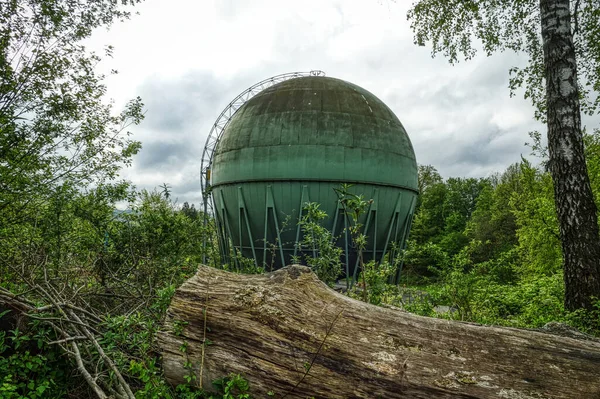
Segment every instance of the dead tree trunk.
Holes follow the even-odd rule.
[[[481,398],[600,398],[600,342],[570,338],[541,332],[506,328],[497,328],[417,316],[398,310],[377,307],[351,299],[328,288],[307,267],[293,266],[265,275],[238,275],[202,266],[196,275],[178,289],[169,309],[164,332],[159,335],[166,377],[173,384],[184,383],[184,376],[193,374],[206,388],[210,388],[212,380],[233,373],[240,373],[250,382],[252,391],[257,398]]]

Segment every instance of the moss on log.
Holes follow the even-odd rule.
[[[206,389],[211,387],[211,381],[231,373],[240,373],[249,381],[255,397],[296,398],[499,398],[518,399],[541,398],[600,398],[600,343],[592,340],[582,340],[535,331],[492,327],[417,316],[398,310],[373,306],[349,298],[328,288],[307,267],[291,266],[265,275],[241,275],[201,266],[197,274],[178,289],[169,308],[164,330],[159,337],[166,377],[173,385],[185,382],[184,376],[194,374]]]

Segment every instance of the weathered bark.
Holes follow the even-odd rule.
[[[598,229],[597,212],[590,184],[585,160],[582,134],[576,60],[570,20],[570,0],[540,0],[540,4],[546,85],[548,143],[550,160],[549,165],[554,185],[554,192],[562,245],[565,289],[565,308],[571,310],[582,308],[592,309],[592,296],[600,297],[600,238]]]
[[[293,266],[265,275],[241,275],[201,266],[197,274],[178,289],[169,308],[164,331],[158,337],[162,350],[165,375],[172,384],[184,383],[184,375],[200,376],[204,387],[211,387],[210,381],[231,373],[239,373],[249,380],[255,397],[296,398],[553,398],[600,398],[600,341],[581,340],[534,331],[490,327],[413,315],[399,310],[378,307],[351,299],[328,288],[307,267]],[[205,337],[212,344],[203,346]]]

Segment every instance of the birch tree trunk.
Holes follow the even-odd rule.
[[[378,307],[349,298],[328,288],[305,266],[291,266],[266,275],[241,275],[201,266],[197,274],[178,289],[169,308],[164,330],[158,336],[165,378],[174,385],[186,382],[186,376],[210,389],[212,380],[234,373],[240,373],[249,381],[254,398],[344,399],[359,398],[413,398],[600,399],[600,342],[525,330],[498,328],[418,316],[398,310]]]
[[[549,166],[554,185],[554,192],[562,245],[565,289],[565,309],[592,308],[592,296],[600,297],[600,240],[598,228],[597,211],[591,188],[585,160],[581,124],[579,93],[577,82],[577,69],[570,17],[570,0],[540,0],[540,6],[546,85],[546,98],[549,154],[550,158]]]

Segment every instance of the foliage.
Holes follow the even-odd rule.
[[[363,253],[367,244],[367,237],[362,231],[363,225],[359,222],[359,218],[363,215],[373,200],[365,201],[362,195],[357,195],[350,192],[351,185],[343,183],[339,189],[334,189],[338,197],[338,200],[342,207],[346,221],[346,228],[349,233],[352,240],[351,244],[356,252],[358,259],[358,268],[362,271],[363,300],[368,303],[368,296],[369,286],[366,279],[366,270],[363,259]],[[354,279],[354,276],[346,276],[346,280]],[[376,268],[375,262],[371,268]],[[349,258],[345,261],[349,262]]]
[[[475,209],[477,199],[481,191],[490,183],[486,180],[470,178],[451,178],[446,181],[439,181],[429,186],[422,192],[420,204],[412,226],[412,238],[421,243],[430,242],[439,245],[441,249],[451,255],[458,253],[468,242],[468,238],[465,234],[465,227]]]
[[[0,272],[9,278],[0,284],[0,302],[6,301],[11,292],[25,292],[35,303],[25,305],[55,308],[43,292],[56,292],[50,296],[60,295],[61,301],[80,307],[97,319],[90,331],[103,331],[96,339],[138,397],[176,397],[177,393],[164,382],[154,339],[175,288],[192,275],[205,250],[212,254],[215,250],[201,244],[206,231],[200,218],[191,217],[170,200],[155,192],[134,192],[126,183],[100,186],[87,192],[79,192],[66,185],[34,214],[11,226],[9,240],[0,241]],[[60,390],[52,397],[94,395],[84,386],[64,382],[73,375],[70,357],[60,356],[61,363],[48,360],[49,368],[36,369],[41,381],[57,381],[58,389],[49,383],[49,388]],[[81,353],[85,353],[109,386],[117,381],[105,369],[99,352],[85,341],[80,341]],[[47,344],[57,340],[46,333],[43,345],[36,356],[48,359],[62,354],[60,346]],[[56,315],[43,313],[38,315],[41,319],[24,337],[38,336],[49,327],[43,321]],[[29,359],[28,353],[22,351],[8,360],[12,362],[6,367],[18,373],[20,366],[15,359]],[[4,382],[3,389],[19,392],[22,382],[12,377]],[[115,204],[128,199],[130,206],[128,212],[117,211]],[[15,327],[11,325],[0,330],[9,335]],[[189,386],[187,397],[198,390]],[[61,373],[61,382],[53,373]],[[17,350],[13,345],[8,351]]]
[[[409,240],[405,251],[403,257],[405,265],[402,271],[402,282],[412,282],[427,281],[440,277],[443,272],[448,269],[450,262],[450,257],[439,245],[428,242],[420,245],[414,240]]]
[[[481,189],[474,198],[475,205],[471,214],[465,213],[465,222],[453,229],[446,229],[447,223],[438,222],[448,215],[443,211],[451,188],[444,180],[428,186],[423,192],[421,206],[416,213],[413,233],[404,252],[404,266],[400,282],[413,286],[421,295],[406,295],[409,288],[385,287],[377,298],[370,298],[370,302],[380,302],[402,307],[421,314],[491,324],[520,327],[540,327],[551,321],[563,322],[593,334],[598,334],[599,313],[596,306],[591,310],[566,311],[563,306],[564,284],[561,272],[561,249],[558,237],[558,225],[554,206],[552,181],[547,171],[532,166],[530,162],[523,160],[519,164],[511,165],[504,173],[479,181]],[[598,130],[585,137],[588,167],[592,170],[598,169],[600,158],[598,150]],[[467,240],[457,253],[451,253],[444,243],[448,242],[447,234],[454,239],[461,229]],[[592,178],[592,189],[598,193],[600,181]],[[438,306],[449,307],[449,311],[435,310]],[[464,197],[459,191],[454,197]]]
[[[154,339],[175,287],[195,272],[196,265],[206,256],[210,263],[219,263],[213,226],[203,224],[203,215],[187,203],[181,208],[171,200],[169,185],[165,184],[162,192],[135,191],[128,183],[114,180],[121,168],[129,165],[142,144],[131,139],[129,128],[143,120],[143,106],[140,97],[130,101],[121,112],[115,112],[112,102],[105,100],[104,77],[95,71],[103,57],[87,50],[84,42],[98,28],[129,18],[131,7],[141,1],[0,0],[0,196],[0,394],[1,398],[92,397],[133,397],[147,398],[209,397],[194,386],[180,386],[176,392],[164,382]],[[245,390],[243,378],[232,378],[224,383],[221,397],[245,398],[246,394],[233,394],[235,389]],[[116,203],[128,203],[128,211],[117,210]],[[104,56],[111,57],[112,47],[107,46]]]
[[[596,299],[592,310],[583,309],[579,309],[566,315],[566,322],[570,325],[575,326],[585,333],[599,337],[600,337],[600,300]]]
[[[251,397],[248,392],[249,388],[249,385],[247,381],[239,375],[235,374],[230,374],[229,376],[214,381],[213,385],[218,388],[220,393],[222,393],[222,399],[250,399]]]
[[[562,303],[564,288],[560,272],[560,244],[550,229],[557,228],[553,205],[551,180],[548,174],[533,167],[525,160],[518,164],[512,165],[502,174],[479,180],[458,179],[438,180],[423,189],[421,205],[417,211],[412,235],[404,252],[401,282],[418,288],[397,287],[383,283],[374,266],[367,264],[365,268],[370,287],[378,287],[369,293],[368,302],[392,304],[420,314],[493,324],[522,327],[540,327],[551,320],[575,323],[585,320],[593,325],[591,316],[577,318],[564,310]],[[462,238],[461,245],[447,245],[452,241],[456,242],[457,236]],[[447,306],[449,311],[436,310],[438,306]],[[576,324],[579,328],[594,329],[581,324]],[[590,162],[596,162],[597,158],[590,158]]]
[[[174,287],[167,287],[159,293],[157,300],[151,307],[150,312],[137,312],[133,314],[109,317],[98,328],[103,330],[101,342],[104,349],[122,371],[133,389],[137,398],[148,398],[189,399],[194,398],[217,399],[250,399],[248,382],[238,375],[233,375],[214,381],[214,393],[208,393],[191,384],[181,384],[174,389],[166,383],[161,370],[157,347],[154,340],[174,291]],[[25,325],[25,331],[17,327],[8,331],[0,330],[0,396],[7,399],[81,397],[89,397],[86,387],[73,378],[68,360],[57,346],[48,343],[57,339],[56,335],[40,321],[34,321]],[[2,316],[6,317],[7,312],[3,312]],[[4,321],[0,316],[0,324]]]
[[[434,166],[430,165],[418,165],[418,182],[419,194],[424,194],[428,189],[437,184],[444,182],[441,176]]]
[[[365,263],[359,279],[363,284],[359,286],[354,286],[350,293],[351,296],[364,299],[366,295],[366,302],[377,305],[385,302],[388,294],[390,280],[395,277],[398,265],[392,265],[387,260],[378,264],[374,261],[372,261]]]
[[[515,236],[516,228],[516,217],[511,208],[510,202],[513,197],[522,191],[520,179],[520,166],[516,164],[510,166],[505,172],[497,177],[495,176],[489,179],[489,184],[484,187],[477,198],[476,206],[469,221],[466,225],[465,232],[467,237],[471,240],[479,241],[481,244],[472,255],[476,261],[482,261],[496,256],[514,246],[516,242]]]
[[[56,339],[50,328],[42,326],[36,321],[29,325],[23,330],[16,326],[11,330],[0,330],[0,397],[8,399],[60,397],[65,395],[68,386],[73,384],[69,382],[68,366],[60,351],[48,344],[49,340]],[[9,316],[9,311],[1,312],[0,323],[4,323]]]
[[[591,134],[586,134],[584,137],[585,149],[588,171],[590,178],[593,193],[595,199],[600,200],[600,129],[594,129]]]
[[[300,251],[304,250],[309,253],[304,255],[307,266],[311,267],[320,279],[327,284],[332,285],[340,275],[342,270],[341,258],[343,251],[334,244],[334,240],[330,231],[321,225],[321,221],[328,216],[323,210],[319,209],[319,204],[315,203],[306,203],[304,206],[305,213],[300,223],[303,233],[303,239],[300,245]]]
[[[86,308],[101,316],[99,342],[138,397],[191,398],[245,398],[248,393],[247,383],[239,376],[230,376],[216,383],[217,393],[207,393],[195,386],[195,379],[174,389],[164,381],[154,338],[176,286],[192,274],[204,251],[216,251],[202,246],[203,237],[214,233],[204,229],[201,216],[179,206],[161,192],[135,191],[124,182],[81,192],[66,185],[32,215],[12,227],[13,239],[0,243],[1,272],[12,277],[10,282],[3,281],[2,286],[16,292],[27,291],[27,280],[44,285],[44,272],[66,284],[60,289],[85,297]],[[565,312],[562,303],[564,287],[559,268],[560,248],[558,241],[547,240],[552,225],[551,184],[546,173],[523,161],[502,175],[472,182],[443,180],[427,188],[446,194],[426,197],[417,213],[451,209],[464,220],[460,223],[446,224],[428,240],[421,242],[413,238],[404,252],[402,282],[414,285],[405,287],[387,284],[400,265],[385,261],[380,264],[366,263],[360,277],[366,290],[357,285],[351,295],[361,297],[366,293],[368,303],[394,305],[419,314],[514,327],[541,327],[550,320],[564,322],[598,335],[600,310]],[[1,370],[10,370],[10,376],[3,379],[1,388],[5,397],[35,397],[34,389],[52,393],[52,397],[85,397],[91,395],[87,387],[73,378],[72,363],[57,346],[48,344],[57,337],[41,320],[27,329],[3,328]],[[317,204],[306,204],[307,212],[302,222],[304,234],[303,248],[309,255],[314,245],[320,255],[305,259],[331,283],[341,272],[341,250],[333,245],[333,236],[318,223],[326,216]],[[445,246],[444,234],[462,233],[467,240],[454,255]],[[116,212],[116,203],[125,200],[131,205],[127,212]],[[41,337],[41,347],[32,350],[18,342],[36,342]],[[98,361],[97,352],[90,348],[91,360]],[[458,204],[467,204],[467,211],[460,213]],[[595,166],[599,157],[590,157],[589,162]],[[448,306],[448,311],[440,312],[440,306]],[[26,385],[34,382],[33,390]]]
[[[550,176],[546,173],[542,173],[534,168],[527,162],[523,161],[521,165],[521,183],[523,187],[523,192],[514,194],[511,199],[511,203],[518,227],[516,233],[524,268],[530,271],[548,274],[558,272],[561,268],[561,253],[557,219],[553,197],[553,188]]]
[[[265,272],[265,268],[261,266],[257,266],[255,259],[245,257],[238,251],[234,251],[232,248],[229,258],[229,262],[218,266],[220,269],[221,267],[225,270],[243,274],[259,274]]]
[[[104,0],[94,2],[57,0],[48,1],[28,0],[23,1],[1,0],[0,8],[0,110],[0,174],[3,178],[0,184],[0,226],[22,217],[25,208],[38,206],[65,185],[96,184],[115,178],[120,167],[130,164],[131,158],[140,149],[140,143],[129,139],[128,127],[141,121],[143,117],[141,99],[132,100],[121,113],[115,115],[110,104],[102,100],[107,88],[102,84],[104,77],[95,73],[95,67],[101,60],[100,56],[87,51],[82,42],[98,27],[110,25],[113,21],[128,18],[129,14],[123,4],[137,4],[138,0],[119,2]],[[113,50],[109,46],[107,55]]]
[[[195,266],[202,262],[203,248],[203,239],[210,234],[199,218],[191,218],[177,207],[177,205],[161,193],[142,190],[129,205],[128,212],[120,214],[115,227],[107,236],[109,257],[106,263],[110,268],[113,263],[119,264],[123,263],[133,269],[127,272],[143,284],[147,284],[147,290],[151,292],[157,284],[177,284],[189,277],[195,272]],[[130,274],[135,271],[135,275]]]

